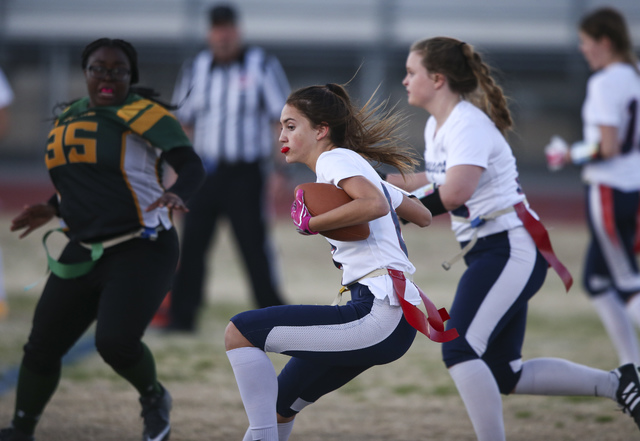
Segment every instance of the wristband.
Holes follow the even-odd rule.
[[[581,165],[590,162],[594,160],[601,159],[600,146],[598,143],[589,143],[585,141],[581,141],[574,143],[571,147],[570,152],[570,156],[573,164],[577,165]]]
[[[416,198],[421,199],[433,193],[437,187],[435,183],[430,183],[413,191],[411,194],[416,197]]]
[[[444,206],[441,200],[439,193],[439,188],[434,185],[433,192],[425,196],[420,198],[420,200],[426,208],[428,208],[433,216],[443,214],[448,212]]]

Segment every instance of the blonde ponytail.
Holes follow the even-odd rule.
[[[513,127],[513,123],[506,99],[502,90],[496,83],[491,75],[491,70],[471,45],[456,39],[445,37],[437,37],[419,41],[411,45],[411,51],[416,51],[422,55],[422,65],[430,72],[443,74],[447,79],[448,84],[451,90],[458,93],[464,98],[483,110],[491,119],[499,130],[504,134]]]

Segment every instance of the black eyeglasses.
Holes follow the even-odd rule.
[[[130,76],[131,72],[129,69],[123,68],[118,68],[108,69],[104,67],[100,66],[89,66],[87,69],[92,77],[98,79],[104,79],[108,76],[113,79],[119,81],[125,80]]]

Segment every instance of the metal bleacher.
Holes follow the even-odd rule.
[[[383,41],[387,43],[404,45],[416,39],[437,34],[450,34],[490,47],[567,47],[575,42],[575,25],[579,16],[592,7],[610,4],[624,12],[632,29],[638,29],[640,22],[640,3],[636,0],[599,1],[581,0],[450,0],[237,0],[248,39],[268,44],[326,44],[365,45]],[[154,41],[160,44],[201,38],[206,28],[206,11],[213,2],[208,0],[0,0],[5,44],[15,40],[46,41],[74,41],[99,35],[117,33],[124,37],[140,41]]]
[[[347,82],[358,72],[353,82],[355,95],[366,97],[380,84],[382,94],[393,102],[405,100],[401,84],[407,48],[417,39],[438,35],[454,36],[478,47],[500,72],[503,85],[516,104],[512,107],[521,131],[514,144],[539,146],[547,136],[542,126],[574,136],[578,130],[578,111],[588,71],[577,50],[576,24],[582,14],[593,7],[609,4],[625,14],[636,43],[640,43],[640,0],[591,1],[584,0],[236,0],[246,41],[264,46],[279,57],[294,87],[320,82]],[[94,39],[105,36],[129,39],[139,51],[142,79],[169,97],[181,62],[204,46],[207,23],[206,11],[215,2],[204,0],[0,0],[0,64],[13,86],[16,96],[12,111],[15,125],[29,130],[13,130],[8,138],[0,142],[0,164],[9,160],[32,160],[40,157],[53,105],[85,93],[78,61],[82,47]],[[529,156],[523,154],[524,162],[540,163],[538,150]],[[413,136],[420,143],[420,124],[416,124]]]

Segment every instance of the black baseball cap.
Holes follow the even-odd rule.
[[[225,4],[214,6],[214,7],[210,9],[209,15],[211,27],[212,26],[228,24],[235,24],[237,20],[237,12],[232,6]]]

